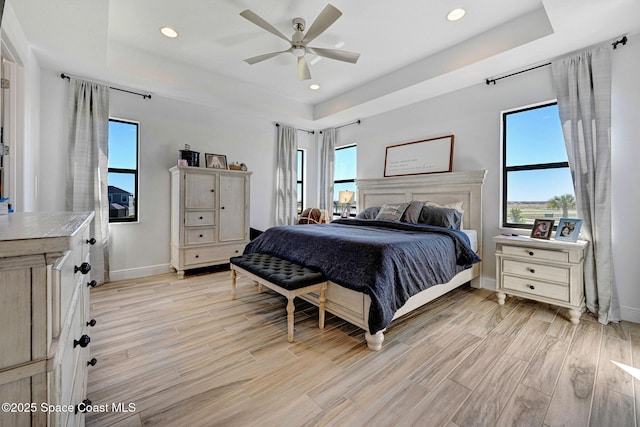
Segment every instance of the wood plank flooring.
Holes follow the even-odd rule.
[[[510,298],[500,307],[493,292],[462,287],[390,325],[381,352],[371,352],[364,342],[363,331],[327,313],[325,330],[317,329],[317,308],[296,299],[295,343],[287,343],[285,299],[272,291],[258,293],[255,286],[240,277],[237,299],[231,301],[229,271],[187,276],[183,281],[170,274],[104,285],[91,291],[91,314],[98,322],[91,332],[91,356],[99,360],[89,371],[88,397],[94,405],[106,405],[110,410],[86,414],[87,426],[342,426],[616,426],[638,426],[640,402],[640,381],[612,362],[640,369],[640,325],[625,322],[604,326],[585,314],[577,327],[569,323],[566,311],[526,300]],[[135,411],[113,411],[113,404],[135,404]]]

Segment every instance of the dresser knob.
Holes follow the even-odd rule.
[[[74,348],[78,346],[78,345],[83,348],[87,347],[88,346],[90,342],[90,338],[89,336],[85,334],[86,335],[82,335],[79,340],[75,340],[74,338],[74,342],[73,346]]]
[[[203,238],[203,234],[200,234],[199,237],[202,238]]]
[[[90,272],[91,268],[90,264],[86,262],[84,262],[78,267],[79,266],[74,266],[74,273],[76,273],[79,271],[84,275],[88,274]]]
[[[89,320],[91,321],[86,322],[86,325],[92,327],[96,325],[97,321],[94,319]]]
[[[199,254],[198,256],[196,253],[195,258],[199,258]]]
[[[75,414],[78,414],[78,412],[86,413],[87,411],[87,407],[92,405],[92,401],[88,399],[84,399],[81,403],[76,405],[75,408]]]
[[[95,357],[93,358],[87,362],[87,366],[95,366],[97,364],[97,360]]]
[[[226,208],[223,206],[220,208],[224,210]]]
[[[91,245],[95,245],[96,241],[97,242],[95,238],[91,237],[93,238],[91,238],[87,240],[86,241],[87,244]]]
[[[533,257],[534,253],[533,251],[529,251],[528,253],[531,257],[532,255]]]
[[[533,285],[528,285],[528,287],[532,290],[536,289],[535,288],[535,286]]]
[[[93,288],[97,285],[97,281],[95,280],[91,280],[91,281],[87,283],[87,287],[89,287]]]
[[[216,191],[213,189],[211,189],[210,192],[213,193]]]
[[[530,273],[534,274],[535,273],[535,269],[531,268],[529,268]]]
[[[203,216],[200,216],[199,219],[202,220],[203,220]]]

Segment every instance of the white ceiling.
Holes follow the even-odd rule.
[[[537,64],[571,51],[623,35],[640,33],[640,0],[401,0],[396,2],[363,0],[331,0],[344,15],[312,42],[311,46],[331,48],[342,42],[342,49],[361,53],[356,65],[324,58],[311,65],[312,81],[298,81],[295,56],[287,53],[254,65],[246,64],[243,59],[265,53],[288,49],[287,43],[239,16],[240,11],[250,9],[289,37],[293,33],[291,18],[302,17],[310,25],[327,3],[323,0],[61,0],[8,0],[41,65],[49,69],[190,102],[258,114],[276,120],[318,128],[372,115],[480,82],[485,78]],[[445,18],[450,9],[462,6],[468,11],[459,22],[448,22]],[[158,29],[165,24],[174,27],[181,35],[176,39],[163,38]],[[309,83],[318,83],[322,89],[314,92],[308,89]]]

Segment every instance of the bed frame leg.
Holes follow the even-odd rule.
[[[384,339],[384,332],[380,331],[375,334],[371,335],[367,330],[365,333],[365,338],[367,342],[368,347],[370,350],[377,351],[381,350]]]

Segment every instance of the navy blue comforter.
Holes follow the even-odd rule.
[[[344,287],[370,295],[369,331],[373,334],[387,327],[396,311],[412,296],[431,286],[448,282],[459,272],[481,260],[469,246],[467,236],[459,231],[428,225],[373,220],[339,219],[328,224],[283,226],[273,227],[267,230],[246,247],[245,253],[266,253],[320,271],[330,280]]]

